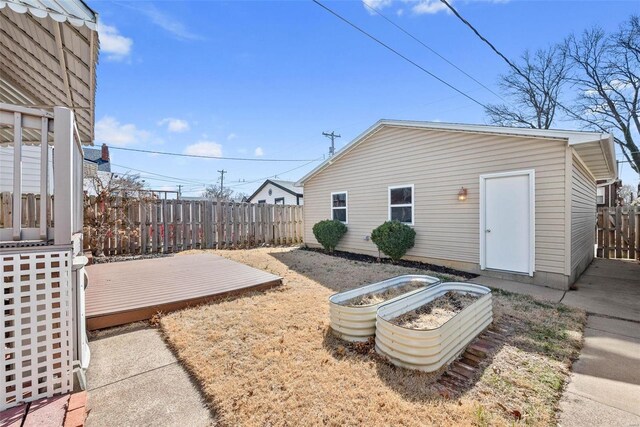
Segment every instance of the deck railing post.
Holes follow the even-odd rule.
[[[13,176],[13,192],[12,215],[12,238],[17,241],[21,239],[22,199],[22,115],[18,112],[14,112],[14,129]]]
[[[70,109],[63,107],[54,107],[54,185],[55,193],[54,216],[54,243],[63,245],[71,243],[73,230],[74,195],[73,194],[73,151],[74,147],[73,132],[73,113]]]

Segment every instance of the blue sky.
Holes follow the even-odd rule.
[[[321,132],[334,130],[343,136],[336,143],[340,148],[380,118],[482,123],[487,120],[481,107],[384,49],[308,0],[302,1],[144,1],[128,2],[88,1],[100,16],[101,55],[98,70],[96,121],[96,142],[128,148],[261,159],[298,159],[294,162],[247,162],[170,157],[112,149],[111,156],[115,171],[138,169],[152,189],[174,189],[182,183],[184,195],[198,195],[206,183],[216,183],[219,169],[226,169],[225,182],[237,191],[251,193],[263,178],[277,174],[280,179],[297,179],[319,162],[305,162],[327,155],[329,142]],[[534,50],[561,40],[569,34],[597,24],[612,31],[632,13],[640,13],[637,3],[630,1],[456,1],[454,6],[508,56],[515,59],[526,49]],[[506,65],[437,1],[370,0],[389,17],[495,92],[498,74],[508,72]],[[485,104],[499,99],[364,7],[361,1],[324,1],[327,5],[448,82]],[[623,163],[621,176],[626,183],[638,183],[638,177]],[[575,124],[567,121],[558,127],[575,128]]]

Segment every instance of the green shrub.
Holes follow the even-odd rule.
[[[394,261],[398,261],[406,254],[407,250],[413,247],[415,243],[415,230],[407,225],[395,220],[393,221],[387,221],[372,231],[371,236],[371,240],[375,243],[379,250],[388,256]]]
[[[338,220],[324,220],[317,223],[313,226],[313,233],[316,239],[327,251],[332,252],[335,248],[342,237],[347,231],[347,226]]]

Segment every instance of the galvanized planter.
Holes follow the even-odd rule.
[[[353,342],[366,341],[375,334],[376,312],[379,307],[425,289],[418,289],[377,304],[358,306],[350,306],[340,305],[346,301],[370,293],[383,291],[390,288],[401,286],[413,281],[418,281],[424,283],[425,288],[440,283],[440,278],[424,275],[403,275],[333,295],[329,298],[330,306],[331,327],[335,335],[345,340]]]
[[[436,285],[380,307],[377,312],[376,325],[376,352],[385,356],[396,366],[428,372],[436,371],[456,358],[476,336],[492,323],[492,296],[489,288],[471,283],[450,282]],[[479,295],[478,299],[438,328],[422,330],[405,328],[391,323],[391,319],[417,308],[448,292],[454,291]]]

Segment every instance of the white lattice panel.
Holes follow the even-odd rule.
[[[2,371],[0,395],[0,411],[19,403],[72,391],[72,346],[71,252],[63,250],[45,251],[30,251],[15,253],[0,253],[0,282],[3,290],[2,301],[0,345],[2,349]]]

